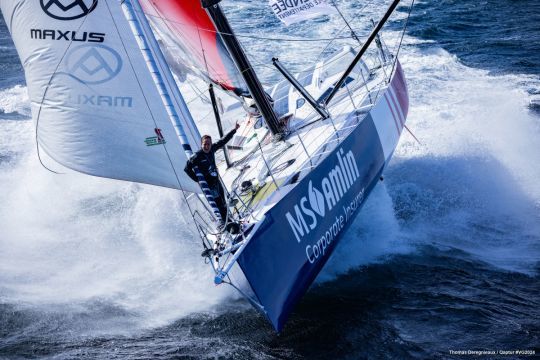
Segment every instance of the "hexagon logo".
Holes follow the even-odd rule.
[[[40,0],[41,7],[46,14],[55,19],[60,20],[74,20],[86,16],[96,8],[98,0]]]
[[[103,45],[88,44],[73,48],[68,54],[66,59],[67,69],[70,75],[85,84],[99,84],[104,83],[114,78],[120,71],[122,67],[122,60],[120,55],[110,47]]]

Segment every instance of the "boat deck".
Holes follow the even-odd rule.
[[[304,114],[290,113],[287,125],[289,133],[285,141],[273,142],[269,132],[253,132],[253,147],[248,155],[237,150],[230,150],[229,154],[234,166],[228,168],[224,160],[217,163],[224,184],[232,198],[236,198],[236,208],[242,218],[248,222],[259,221],[262,215],[286,194],[288,190],[332,151],[362,120],[372,107],[379,92],[386,87],[385,79],[379,70],[367,83],[359,81],[348,84],[346,90],[340,92],[328,109],[331,117],[323,120],[312,108],[304,110]],[[244,126],[239,129],[240,133],[250,132]],[[248,181],[252,186],[244,186]],[[249,117],[245,123],[249,125]]]

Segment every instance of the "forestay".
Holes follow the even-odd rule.
[[[186,157],[140,50],[123,13],[119,0],[81,0],[65,6],[63,1],[0,0],[0,6],[24,67],[39,146],[58,163],[77,171],[98,176],[200,192],[198,186],[183,173]],[[186,106],[178,91],[170,91],[172,101],[181,118],[182,125],[192,146],[199,144],[199,138]],[[169,82],[164,85],[171,89],[176,85]]]

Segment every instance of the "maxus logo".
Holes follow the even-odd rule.
[[[100,84],[108,81],[114,78],[120,71],[122,67],[122,61],[120,55],[113,49],[104,45],[82,45],[71,50],[68,55],[66,60],[68,72],[76,79],[85,84]]]
[[[336,165],[322,180],[320,186],[322,192],[313,185],[312,181],[309,182],[308,189],[308,194],[300,199],[299,204],[294,204],[294,215],[289,212],[286,213],[286,217],[297,241],[300,243],[303,237],[308,234],[316,228],[318,224],[318,217],[322,218],[333,209],[352,186],[358,179],[360,175],[354,155],[350,150],[345,156],[342,148],[336,154],[337,160]]]
[[[89,42],[100,43],[104,42],[106,34],[105,33],[87,32],[77,33],[77,31],[65,31],[49,29],[30,29],[30,35],[32,39],[46,40],[50,39],[51,40],[81,42]]]
[[[72,20],[80,18],[87,15],[97,7],[98,0],[40,0],[41,7],[46,14],[55,19],[60,20]]]

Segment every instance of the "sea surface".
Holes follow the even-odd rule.
[[[22,67],[2,17],[0,21],[0,359],[44,358],[49,359],[371,359],[518,359],[535,358],[511,351],[540,352],[540,6],[537,0],[443,0],[417,1],[407,22],[410,2],[404,1],[385,29],[383,39],[392,50],[402,41],[399,56],[407,78],[411,99],[407,125],[418,141],[404,131],[389,167],[321,274],[296,308],[281,334],[276,334],[266,321],[230,288],[212,285],[212,275],[200,256],[200,245],[189,229],[189,221],[178,216],[184,206],[176,191],[73,174],[56,175],[43,168],[36,157],[34,131]],[[280,79],[268,64],[275,55],[294,72],[308,66],[320,56],[350,40],[336,40],[326,49],[327,41],[283,41],[327,39],[348,34],[339,15],[332,15],[283,28],[266,7],[266,1],[223,1],[232,24],[265,84]],[[367,19],[381,17],[386,1],[376,0],[365,2],[337,1],[339,8],[359,35],[367,34]],[[487,351],[492,355],[458,355],[459,351]],[[209,112],[205,104],[195,105],[194,113]],[[400,32],[408,22],[403,40]]]

